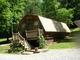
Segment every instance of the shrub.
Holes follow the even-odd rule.
[[[22,48],[21,44],[14,44],[14,43],[10,45],[10,51],[8,52],[18,52],[23,50],[23,46]]]
[[[39,38],[39,48],[44,48],[46,44],[45,38],[44,37],[41,33],[40,35]]]

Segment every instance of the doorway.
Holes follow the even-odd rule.
[[[39,47],[39,41],[37,40],[28,40],[28,42],[31,47],[31,49],[35,49],[35,47]]]

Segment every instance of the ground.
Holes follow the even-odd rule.
[[[74,48],[74,42],[67,42],[67,43],[65,42],[65,43],[59,43],[54,45],[49,46],[49,48],[50,50],[46,52],[43,53],[39,53],[39,54],[32,54],[32,55],[17,55],[17,54],[7,54],[7,53],[5,53],[5,51],[7,51],[9,49],[9,45],[0,45],[0,52],[1,54],[0,54],[0,60],[80,60],[80,48]],[[72,34],[74,37],[73,38],[75,40],[75,42],[78,42],[76,44],[78,44],[80,42],[80,30],[79,31],[74,30],[75,32],[72,32]],[[80,47],[80,45],[78,45]],[[52,51],[51,49],[53,49]],[[62,48],[63,48],[63,49]],[[65,49],[64,49],[65,48]],[[2,52],[2,53],[1,52]],[[4,53],[3,53],[4,52]]]
[[[75,42],[64,42],[60,43],[56,43],[51,45],[48,45],[48,49],[63,49],[70,48],[74,48],[75,46]],[[9,47],[10,44],[3,44],[1,45],[0,46],[0,53],[8,53],[9,48],[10,50],[10,45]]]
[[[0,54],[0,60],[80,60],[80,49],[79,48],[75,48],[73,49],[65,49],[55,50],[57,49],[47,51],[47,52],[37,54],[27,55],[18,55],[14,54],[16,55],[10,54]]]
[[[63,42],[59,43],[56,43],[48,45],[48,49],[63,49],[68,48],[72,48],[76,47],[76,46],[75,42]]]

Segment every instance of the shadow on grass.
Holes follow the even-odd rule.
[[[9,41],[2,41],[1,43],[0,41],[0,45],[5,44],[7,44],[11,42]]]

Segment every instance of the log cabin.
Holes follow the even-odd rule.
[[[19,23],[18,30],[18,31],[23,38],[25,38],[32,48],[40,46],[39,45],[39,41],[38,43],[39,37],[39,36],[41,33],[48,42],[49,43],[56,41],[54,40],[58,38],[63,38],[69,34],[70,33],[70,29],[68,27],[65,23],[56,21],[51,19],[40,16],[34,15],[25,15]]]

